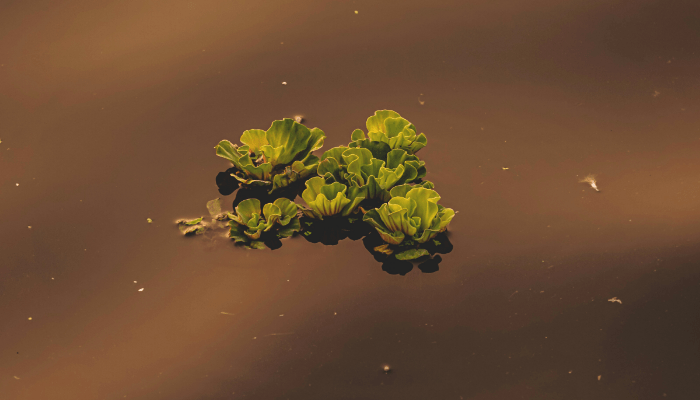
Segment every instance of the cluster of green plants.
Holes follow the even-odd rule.
[[[208,203],[212,223],[199,219],[180,222],[184,234],[198,234],[213,226],[228,222],[229,238],[250,248],[265,248],[265,237],[285,238],[298,232],[307,237],[314,237],[314,231],[342,230],[359,224],[375,230],[383,242],[371,248],[373,252],[401,260],[410,260],[428,256],[430,247],[440,245],[435,236],[446,231],[456,211],[438,204],[440,197],[431,182],[423,179],[426,175],[426,164],[415,154],[428,144],[425,134],[418,133],[414,125],[394,111],[380,110],[366,120],[367,133],[358,128],[352,132],[350,144],[326,150],[319,159],[311,153],[324,145],[325,133],[317,128],[310,129],[291,119],[275,120],[267,131],[253,129],[243,132],[239,145],[223,139],[216,147],[216,154],[232,163],[230,174],[245,190],[259,191],[260,195],[240,201],[232,212],[221,212],[219,200]],[[304,205],[293,202],[299,191]]]

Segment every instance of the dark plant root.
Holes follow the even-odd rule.
[[[233,193],[240,185],[239,181],[230,175],[236,171],[236,169],[232,167],[225,171],[219,172],[216,176],[216,182],[220,195],[227,196]]]
[[[280,239],[272,235],[268,235],[263,241],[266,246],[272,250],[276,250],[282,247],[282,243]]]
[[[336,216],[334,217],[327,217],[322,220],[318,220],[310,218],[301,218],[303,232],[302,236],[308,241],[312,243],[321,243],[327,245],[336,245],[343,239],[358,240],[370,233],[371,227],[359,220],[350,223],[347,217]]]
[[[409,261],[401,261],[392,257],[385,261],[382,265],[382,270],[392,275],[405,275],[413,269],[413,264]]]
[[[439,271],[439,264],[442,260],[441,255],[435,255],[435,256],[419,264],[418,267],[423,273],[433,273]]]
[[[446,232],[441,232],[433,239],[424,244],[423,248],[429,251],[430,255],[437,254],[446,254],[450,253],[453,249],[453,245],[450,241]],[[440,244],[436,246],[435,241],[439,242]]]
[[[395,259],[395,255],[416,246],[389,246],[394,250],[393,254],[389,255],[373,250],[378,246],[385,244],[377,232],[373,229],[371,233],[363,238],[363,245],[372,255],[376,261],[384,263],[383,270],[391,274],[398,273],[404,270],[395,265],[403,265],[405,270],[405,263],[418,264],[418,268],[425,273],[431,273],[439,271],[439,264],[442,260],[442,257],[436,253],[446,254],[452,251],[453,247],[445,233],[441,233],[434,239],[441,243],[437,246],[432,240],[417,247],[427,249],[431,256],[424,256],[414,260],[407,260],[403,261]]]

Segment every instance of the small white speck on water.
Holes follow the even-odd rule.
[[[359,14],[359,13],[356,9],[354,12],[355,14]]]
[[[138,289],[139,292],[143,292],[145,288],[140,288],[142,289]]]
[[[285,81],[281,83],[283,84],[281,85],[287,85],[287,82]]]
[[[19,186],[19,183],[16,183],[16,186]]]
[[[13,376],[13,377],[15,380],[19,380],[21,379],[17,376]]]
[[[388,364],[384,364],[386,365],[383,365],[383,371],[386,373],[391,372],[391,368]]]
[[[32,317],[28,317],[28,320],[31,321],[32,319]]]
[[[136,281],[132,281],[136,284],[138,282]]]
[[[32,229],[32,226],[28,226],[28,229]]]

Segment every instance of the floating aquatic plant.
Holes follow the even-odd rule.
[[[356,147],[352,148],[339,146],[325,152],[322,156],[318,169],[318,174],[324,178],[327,183],[339,182],[352,187],[363,188],[367,199],[379,199],[385,202],[391,198],[389,191],[392,187],[408,183],[418,182],[426,175],[425,162],[401,149],[396,149],[383,153],[384,159],[374,157],[372,151],[367,148]],[[433,186],[428,181],[426,185]]]
[[[260,239],[268,231],[278,238],[290,237],[301,228],[297,214],[297,206],[287,198],[280,198],[271,203],[265,204],[262,208],[259,199],[252,198],[243,201],[236,207],[234,213],[227,213],[230,228],[229,237],[239,243],[243,243],[254,248],[264,248],[264,244]]]
[[[453,249],[444,233],[455,214],[454,210],[438,204],[440,197],[431,182],[422,180],[426,175],[426,165],[415,154],[428,143],[425,134],[418,134],[414,125],[392,110],[379,110],[366,121],[367,133],[358,129],[353,132],[348,146],[339,146],[326,151],[320,159],[311,153],[323,146],[325,135],[319,128],[308,129],[298,121],[290,119],[275,121],[267,131],[256,129],[245,131],[240,138],[241,146],[223,139],[216,147],[217,155],[231,161],[233,167],[217,176],[217,186],[224,195],[232,193],[240,183],[242,189],[236,196],[234,212],[222,212],[218,199],[206,204],[212,218],[210,223],[201,218],[179,221],[184,234],[200,234],[211,228],[228,226],[230,238],[251,248],[276,248],[282,245],[278,239],[301,232],[307,241],[334,244],[345,238],[356,240],[362,238],[364,244],[389,273],[405,273],[411,269],[409,260],[422,259],[419,269],[424,272],[435,272],[440,259],[439,253],[447,253]],[[298,195],[299,186],[291,183],[305,181],[305,190],[300,194],[306,206],[294,203],[291,199]],[[364,210],[379,204],[377,208]]]
[[[418,248],[419,245],[428,242],[441,232],[445,231],[455,214],[454,210],[437,204],[440,199],[439,194],[434,190],[421,187],[412,187],[408,185],[401,185],[392,189],[390,193],[392,198],[380,207],[370,210],[364,215],[363,220],[375,228],[385,243],[384,245],[376,247],[375,250],[387,254],[395,253],[393,246],[403,245],[401,247],[415,246],[394,255],[397,259],[404,260],[413,259],[428,255],[428,250]]]
[[[424,133],[418,134],[414,125],[394,111],[390,110],[379,110],[372,116],[367,119],[366,126],[368,131],[366,135],[361,129],[356,129],[352,134],[350,147],[362,147],[367,145],[367,140],[386,143],[392,149],[402,149],[410,154],[414,154],[427,145],[427,139]]]
[[[338,215],[343,216],[348,216],[353,213],[356,213],[361,201],[365,199],[365,195],[366,189],[355,186],[349,188],[344,184],[337,182],[327,184],[323,178],[319,177],[315,177],[306,181],[306,188],[302,194],[302,198],[309,208],[299,206],[300,210],[308,217],[322,220],[326,217]]]
[[[236,171],[230,174],[243,185],[265,187],[271,192],[279,188],[285,187],[293,182],[304,179],[315,174],[318,164],[318,157],[311,155],[313,151],[319,149],[323,146],[325,135],[323,131],[317,128],[309,129],[305,126],[291,119],[275,120],[268,130],[253,129],[244,131],[239,141],[244,144],[240,146],[223,139],[216,147],[216,155],[231,161]]]

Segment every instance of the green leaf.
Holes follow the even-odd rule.
[[[178,224],[183,225],[187,225],[189,226],[198,224],[203,221],[203,217],[201,217],[196,219],[190,220],[180,220],[179,219]]]
[[[380,110],[375,112],[374,116],[368,118],[367,122],[368,136],[371,141],[377,141],[386,143],[393,149],[402,149],[411,154],[415,153],[427,144],[427,139],[424,134],[416,135],[416,130],[415,126],[395,112],[390,110]],[[360,138],[359,134],[353,136]]]
[[[291,222],[282,228],[277,232],[277,236],[280,238],[285,238],[290,237],[296,232],[300,231],[301,227],[300,222],[298,218],[294,218]]]
[[[208,202],[207,202],[206,206],[212,218],[217,218],[221,213],[221,205],[220,200],[221,199],[217,198]]]
[[[250,248],[253,249],[257,249],[262,250],[266,248],[265,244],[261,241],[252,241],[249,245]]]
[[[417,259],[421,257],[429,255],[429,252],[425,249],[411,249],[406,251],[399,253],[395,255],[396,259],[401,260],[412,260]]]
[[[298,180],[303,179],[316,173],[319,160],[311,153],[323,146],[325,135],[323,131],[317,128],[309,129],[291,119],[284,119],[273,122],[270,128],[266,131],[255,129],[248,130],[243,133],[240,140],[244,145],[239,147],[226,140],[221,141],[216,147],[216,154],[230,161],[236,170],[232,175],[244,186],[262,186],[270,188],[270,192],[288,185]]]
[[[363,194],[365,190],[358,188],[351,188],[350,192],[345,184],[337,182],[326,184],[323,177],[316,177],[309,179],[306,183],[306,188],[302,193],[302,198],[309,208],[302,208],[302,212],[309,217],[318,219],[339,214],[346,215],[355,212],[360,203],[364,198]]]
[[[249,147],[249,151],[256,153],[259,153],[262,147],[269,144],[266,137],[266,132],[262,130],[258,129],[252,129],[250,130],[244,131],[240,139],[241,143],[243,143]]]
[[[445,231],[455,214],[454,210],[436,204],[441,198],[436,191],[418,185],[414,186],[405,184],[393,188],[390,193],[392,197],[388,202],[375,209],[367,211],[363,220],[374,227],[386,243],[398,244],[403,241],[405,246],[409,243],[424,243],[432,239],[439,233]],[[408,238],[404,242],[404,237]]]

